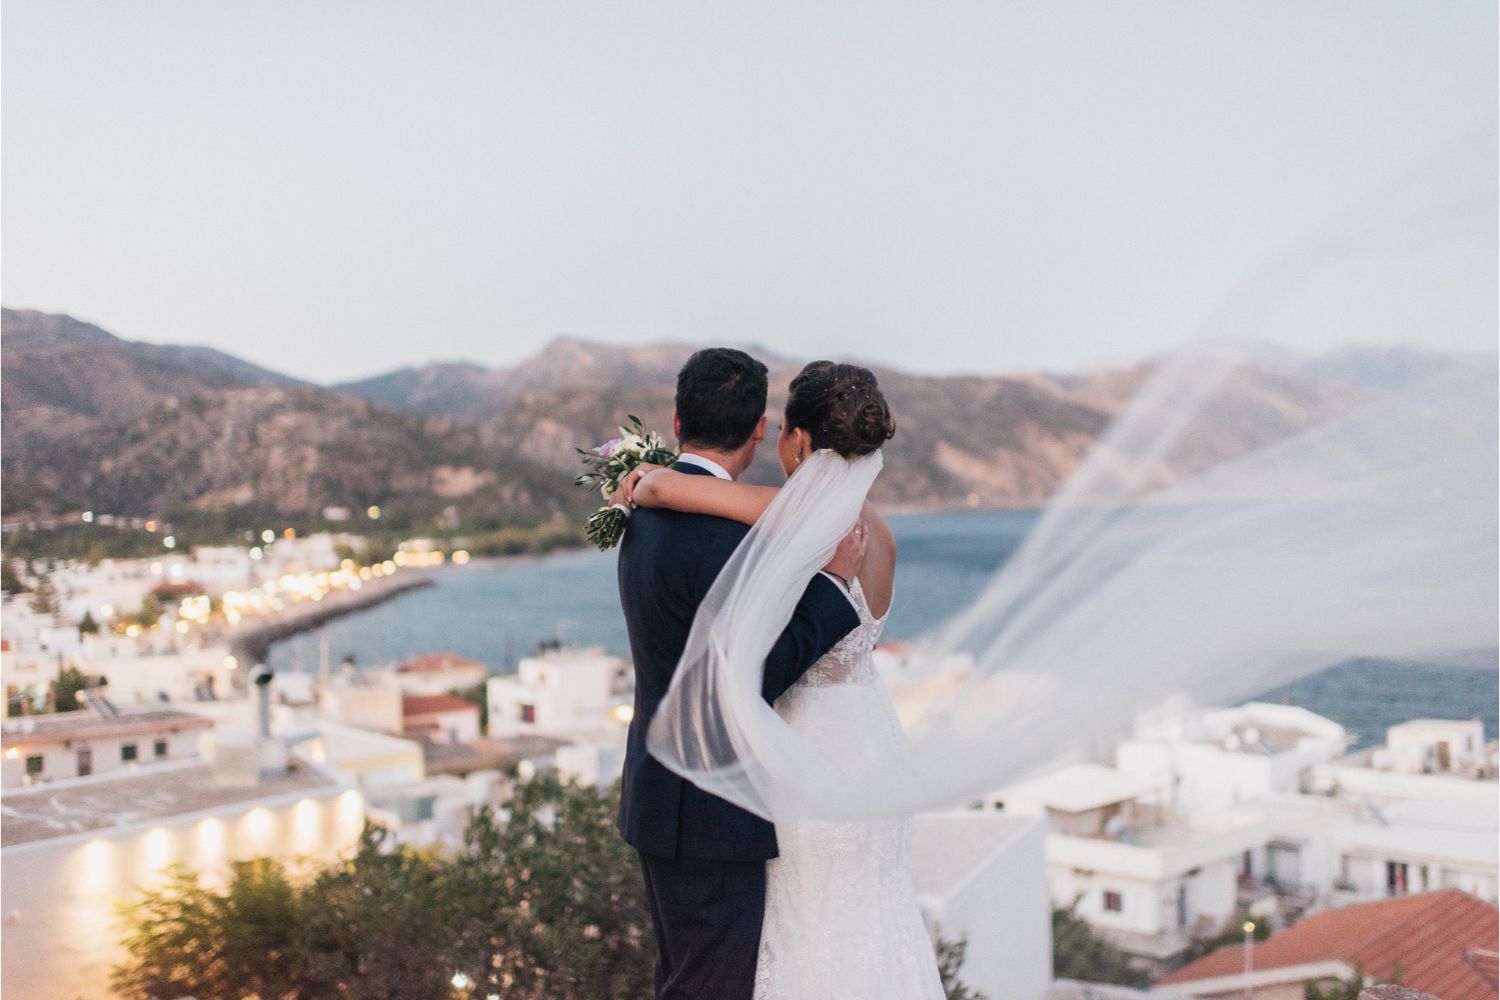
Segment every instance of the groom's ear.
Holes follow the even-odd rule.
[[[767,418],[763,415],[759,420],[753,433],[752,438],[753,442],[757,445],[764,441]]]
[[[672,418],[672,422],[674,438],[681,444],[681,422],[678,413],[674,410]]]

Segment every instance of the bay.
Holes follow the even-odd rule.
[[[628,658],[628,645],[616,584],[616,554],[588,550],[535,559],[478,561],[434,571],[435,583],[275,644],[268,659],[275,670],[318,670],[324,642],[331,665],[350,655],[358,667],[391,664],[423,653],[450,652],[486,663],[494,673],[510,672],[520,657],[549,641],[600,647]],[[884,639],[913,641],[974,599],[1000,565],[1014,552],[1040,513],[1031,509],[899,515],[889,518],[900,549],[895,598]],[[1414,718],[1483,718],[1488,739],[1496,738],[1498,672],[1490,668],[1361,660],[1329,665],[1328,669],[1260,696],[1266,700],[1296,704],[1336,720],[1356,734],[1358,747],[1381,743],[1387,726]]]

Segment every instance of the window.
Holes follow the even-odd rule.
[[[154,742],[153,750],[155,757],[160,758],[166,757],[168,753],[168,742],[164,739],[159,739]]]
[[[524,723],[535,723],[536,719],[536,710],[534,705],[530,704],[522,704],[519,706],[520,720]]]
[[[26,758],[25,771],[28,776],[38,776],[42,773],[44,765],[44,759],[42,755],[30,755]]]
[[[1123,911],[1123,898],[1121,893],[1114,891],[1106,890],[1103,894],[1103,906],[1105,911],[1118,913]]]
[[[138,746],[134,743],[121,744],[121,758],[122,762],[135,762],[138,758]]]
[[[1404,895],[1408,892],[1409,868],[1408,864],[1403,862],[1389,861],[1386,864],[1386,887],[1387,895],[1394,896]]]

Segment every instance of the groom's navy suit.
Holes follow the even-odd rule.
[[[714,998],[750,1000],[764,910],[765,862],[777,853],[773,824],[698,788],[667,769],[646,751],[647,728],[670,684],[698,606],[749,527],[721,518],[645,507],[632,513],[618,556],[619,587],[630,640],[636,679],[634,716],[629,729],[618,827],[624,839],[639,852],[657,937],[656,989],[659,1000]],[[821,573],[812,580],[766,662],[762,695],[772,702],[860,621],[846,593]],[[714,475],[707,469],[684,462],[673,467],[687,474]]]

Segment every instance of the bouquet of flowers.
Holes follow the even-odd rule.
[[[627,475],[642,463],[669,465],[677,459],[677,453],[669,448],[659,433],[646,430],[638,416],[628,415],[628,426],[619,427],[620,436],[593,449],[576,449],[588,471],[575,479],[575,485],[598,488],[606,501],[616,492]],[[602,551],[619,544],[629,512],[618,503],[601,508],[589,516],[585,528],[586,537]]]

